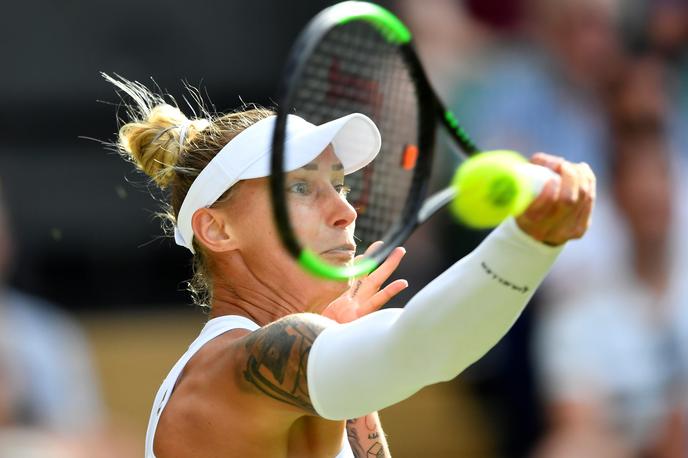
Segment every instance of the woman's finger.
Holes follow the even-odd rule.
[[[383,283],[388,279],[398,266],[405,253],[404,247],[397,247],[379,267],[365,277],[359,279],[359,283],[355,285],[351,288],[351,297],[355,296],[362,300],[366,300],[378,292]]]
[[[358,312],[359,317],[369,314],[379,309],[395,296],[406,288],[408,287],[408,281],[401,279],[394,281],[372,296],[372,297],[359,307]]]
[[[560,166],[562,180],[560,193],[559,197],[560,205],[570,210],[575,206],[578,201],[579,195],[580,178],[576,165],[569,163],[565,163]]]
[[[592,215],[593,201],[589,200],[584,203],[581,210],[577,216],[575,236],[576,238],[580,238],[586,233],[590,226],[592,222]]]
[[[356,261],[378,249],[382,246],[384,242],[379,240],[374,242],[370,245],[368,247],[363,254],[359,255],[358,255],[353,259]]]
[[[595,186],[594,179],[584,175],[583,179],[586,181],[585,188],[585,198],[580,202],[578,210],[575,216],[574,231],[573,235],[575,239],[583,236],[591,224],[592,211],[595,199]]]
[[[556,220],[556,227],[555,231],[559,234],[559,239],[566,240],[573,238],[579,238],[586,232],[593,199],[593,185],[591,181],[593,176],[587,164],[573,164],[567,163],[562,167],[563,171],[562,175],[566,174],[570,174],[570,179],[567,184],[569,187],[564,195],[562,195],[561,202]]]
[[[365,286],[374,290],[373,293],[378,290],[385,281],[389,278],[399,265],[406,252],[405,248],[402,247],[398,247],[393,250],[385,261],[374,271],[370,273],[364,281],[366,284]]]
[[[596,196],[596,177],[593,171],[590,166],[586,162],[580,163],[581,174],[585,177],[588,187],[588,193],[594,202]]]
[[[559,174],[561,170],[561,165],[566,161],[561,157],[552,155],[544,153],[536,153],[531,157],[530,162],[550,169]]]

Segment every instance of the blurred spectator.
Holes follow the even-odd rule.
[[[622,150],[624,145],[633,139],[655,135],[661,138],[664,149],[671,150],[672,169],[677,175],[684,166],[681,157],[677,156],[669,137],[669,127],[674,117],[666,83],[667,69],[663,61],[655,56],[648,55],[643,57],[629,58],[617,80],[603,99],[606,105],[608,121],[604,124],[613,132],[610,144],[617,144]],[[570,296],[578,293],[579,285],[595,281],[598,276],[615,267],[628,250],[631,243],[627,231],[620,231],[618,227],[627,225],[619,216],[610,183],[598,183],[598,200],[593,213],[593,225],[584,238],[570,243],[551,272],[548,286],[553,296]],[[675,185],[680,194],[683,180],[676,180]],[[574,283],[569,280],[573,274],[578,280]],[[596,263],[590,263],[590,258],[596,258]],[[617,160],[607,160],[613,164]]]
[[[672,113],[669,126],[672,143],[675,149],[681,153],[684,158],[688,159],[688,106],[688,3],[684,0],[655,0],[649,2],[646,28],[644,37],[645,47],[662,56],[670,65],[670,71],[665,83],[671,92],[671,104],[670,109]]]
[[[684,281],[688,271],[688,243],[680,232],[680,213],[685,209],[679,184],[674,178],[676,157],[672,154],[667,136],[667,101],[664,94],[661,63],[652,57],[629,63],[623,80],[614,92],[609,104],[613,136],[610,166],[611,189],[617,214],[617,224],[605,224],[595,232],[601,248],[606,240],[618,250],[599,250],[584,263],[567,263],[555,273],[537,330],[534,350],[549,415],[549,430],[536,455],[545,457],[584,456],[626,456],[679,457],[688,456],[686,421],[688,410],[688,284]]]
[[[475,20],[472,15],[472,6],[462,1],[452,0],[398,0],[394,9],[413,32],[413,41],[427,74],[435,89],[442,99],[447,100],[453,92],[456,80],[461,80],[478,77],[481,69],[476,64],[484,52],[485,47],[494,41],[495,35],[489,25]]]
[[[7,438],[7,431],[16,428],[28,428],[52,434],[79,436],[97,431],[102,425],[102,406],[98,388],[91,365],[87,343],[80,329],[75,322],[53,305],[41,299],[16,291],[5,283],[11,261],[12,246],[6,214],[0,201],[0,431],[6,431],[2,437]]]
[[[406,0],[401,10],[413,33],[421,57],[439,93],[482,149],[513,149],[529,155],[537,151],[546,151],[562,155],[571,160],[589,162],[604,186],[607,137],[603,96],[616,77],[622,54],[618,30],[621,18],[619,2],[606,0],[533,0],[479,1],[433,0],[428,3]],[[527,310],[504,339],[461,378],[469,382],[490,419],[491,435],[500,456],[524,456],[538,436],[540,426],[531,363],[528,357],[532,319],[531,310]],[[426,237],[442,247],[436,263],[448,263],[463,254],[479,240],[481,234],[469,233],[440,215],[433,222],[432,232]],[[459,161],[446,154],[438,154],[435,165],[439,175],[451,173]],[[594,226],[604,227],[605,215],[596,214]],[[577,243],[565,250],[564,256],[579,249]],[[600,202],[595,213],[608,206],[608,202]],[[607,240],[601,240],[603,248],[610,245]],[[604,201],[605,192],[601,191],[598,196]],[[593,243],[593,253],[601,248]]]
[[[685,52],[685,45],[688,40],[688,3],[684,0],[654,0],[648,2],[647,26],[646,30],[648,45],[653,51],[661,54],[670,59],[680,58]]]
[[[616,2],[600,0],[532,0],[523,12],[522,39],[510,34],[493,46],[480,62],[481,71],[472,78],[457,81],[452,107],[483,149],[513,149],[529,155],[536,151],[547,151],[565,156],[568,160],[589,162],[598,175],[604,175],[606,134],[604,127],[604,110],[600,102],[600,96],[616,75],[621,54],[620,42],[617,32],[619,25],[619,10]]]

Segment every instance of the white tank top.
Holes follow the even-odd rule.
[[[247,329],[253,331],[261,328],[257,324],[244,317],[232,315],[226,315],[209,320],[206,324],[197,338],[193,341],[184,355],[179,359],[163,382],[155,398],[150,417],[146,436],[145,449],[145,458],[155,458],[153,448],[155,433],[160,416],[168,401],[180,374],[188,362],[207,342],[224,333],[236,329]],[[348,442],[346,434],[344,434],[341,452],[334,458],[355,458]]]

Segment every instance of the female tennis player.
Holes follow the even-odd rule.
[[[588,226],[595,193],[595,177],[587,165],[570,163],[551,155],[537,154],[531,160],[556,172],[524,214],[503,223],[474,251],[426,286],[401,309],[376,310],[407,286],[404,280],[395,280],[380,290],[404,256],[404,248],[396,248],[385,262],[370,275],[349,284],[318,279],[304,272],[281,246],[272,217],[268,186],[271,137],[274,119],[270,110],[256,109],[192,120],[138,84],[110,79],[136,102],[129,122],[120,129],[119,146],[124,155],[169,192],[168,220],[174,225],[175,241],[194,253],[195,276],[191,283],[197,300],[210,307],[210,320],[164,381],[154,401],[146,439],[146,457],[390,457],[376,411],[405,399],[425,386],[453,378],[491,348],[510,328],[551,266],[566,241],[583,235]],[[344,176],[373,161],[380,147],[379,133],[373,122],[363,115],[353,114],[319,126],[293,116],[285,141],[299,153],[286,178],[290,212],[300,238],[332,263],[351,264],[355,254],[354,227],[357,213],[347,201]]]

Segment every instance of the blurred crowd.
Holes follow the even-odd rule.
[[[0,190],[0,458],[109,458],[134,456],[130,438],[122,437],[108,425],[108,417],[100,391],[98,377],[95,371],[88,340],[79,323],[59,306],[39,297],[17,290],[7,283],[14,255],[10,226]]]
[[[591,230],[584,239],[569,244],[520,327],[519,337],[507,336],[508,347],[496,350],[520,358],[521,370],[499,360],[490,364],[490,354],[476,369],[477,386],[492,378],[518,384],[519,372],[530,371],[533,389],[529,407],[541,411],[503,423],[501,452],[506,456],[569,457],[688,457],[688,303],[688,240],[683,232],[687,211],[685,174],[688,170],[688,2],[681,0],[480,0],[470,1],[434,0],[427,2],[401,1],[401,11],[415,33],[418,48],[440,93],[483,149],[513,149],[526,154],[543,151],[590,163],[598,178],[598,201]],[[527,440],[511,437],[523,421],[537,424]]]
[[[484,398],[499,456],[572,457],[688,457],[688,249],[688,238],[681,232],[688,219],[687,187],[683,178],[688,170],[688,0],[399,0],[390,5],[412,29],[418,51],[437,90],[483,149],[512,149],[527,154],[542,151],[589,163],[598,176],[598,200],[591,229],[585,239],[570,243],[529,311],[500,345],[465,375],[478,397]],[[112,437],[86,338],[76,322],[55,305],[13,289],[4,281],[11,266],[12,246],[9,228],[0,202],[0,457],[138,456]],[[424,264],[434,258],[436,267],[411,272],[414,263],[408,260],[399,274],[417,279],[418,288],[471,247],[482,236],[465,232],[446,222],[432,225],[412,241]]]

